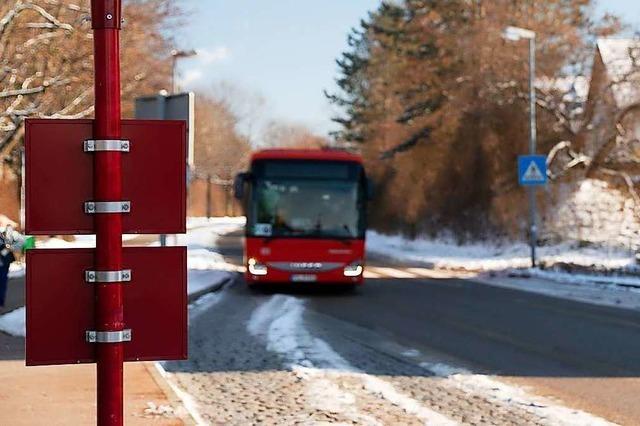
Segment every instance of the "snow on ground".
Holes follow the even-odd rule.
[[[192,229],[202,227],[216,228],[218,231],[226,233],[234,230],[245,225],[246,221],[246,217],[214,217],[210,218],[202,217],[189,217],[187,220],[187,228]]]
[[[8,273],[9,278],[17,278],[24,277],[26,273],[26,271],[25,266],[23,262],[14,262],[10,265],[9,270],[9,275]]]
[[[529,270],[523,272],[530,277],[504,276],[499,276],[478,275],[471,280],[498,287],[508,288],[593,304],[635,310],[640,310],[640,289],[609,284],[595,283],[590,281],[593,277],[583,277],[566,273],[541,271],[542,270]],[[541,278],[537,277],[539,273]]]
[[[366,374],[353,367],[322,339],[316,338],[309,333],[304,326],[303,316],[304,310],[304,301],[290,296],[278,295],[272,297],[257,308],[253,313],[247,325],[248,332],[257,337],[265,339],[268,350],[280,354],[289,363],[288,367],[292,369],[308,386],[307,394],[310,404],[318,409],[337,412],[357,423],[376,424],[375,420],[365,414],[359,412],[355,405],[356,397],[338,386],[340,376],[356,377],[362,381],[363,387],[368,393],[379,396],[407,412],[419,418],[427,424],[452,425],[456,423],[444,416],[426,407],[416,400],[398,391],[392,384],[374,376]],[[318,392],[318,387],[325,391]]]
[[[244,224],[244,218],[189,218],[187,224],[188,230],[187,234],[177,236],[178,245],[186,245],[188,250],[187,266],[188,272],[188,294],[195,294],[203,291],[229,279],[233,273],[237,272],[238,268],[226,262],[223,256],[215,251],[217,241],[220,236],[238,229]],[[25,309],[21,308],[0,317],[0,330],[15,336],[25,336]],[[52,238],[38,243],[36,247],[45,249],[60,248],[86,248],[95,247],[95,236],[76,236],[73,241],[68,241],[58,238]],[[19,263],[13,263],[10,278],[24,276],[24,265]],[[123,235],[123,242],[137,237],[136,235]]]
[[[474,374],[470,371],[445,364],[424,362],[419,365],[437,376],[444,378],[447,385],[458,388],[470,395],[481,395],[498,405],[518,406],[531,413],[548,420],[550,424],[561,425],[589,425],[593,426],[602,425],[612,425],[607,421],[588,413],[559,405],[545,398],[529,394],[522,388],[502,382],[493,376]]]
[[[49,238],[45,240],[38,240],[36,244],[38,249],[49,249],[72,248],[91,248],[95,247],[96,239],[95,235],[76,235],[72,241],[67,241],[58,237]],[[25,264],[23,261],[11,263],[9,274],[9,278],[17,278],[24,277],[26,273]],[[132,240],[138,237],[139,235],[127,234],[122,237],[123,242]]]
[[[355,404],[356,396],[338,387],[342,378],[348,377],[360,380],[364,391],[387,401],[428,424],[448,425],[456,422],[429,408],[410,396],[399,391],[388,381],[354,368],[325,341],[312,335],[304,326],[304,301],[291,296],[275,295],[255,309],[247,325],[249,333],[266,341],[268,350],[280,354],[299,378],[307,383],[307,396],[310,404],[318,409],[339,413],[357,423],[376,424],[375,420],[358,411]],[[593,425],[609,425],[606,421],[591,414],[559,405],[547,399],[527,393],[524,389],[504,383],[491,376],[475,374],[463,369],[440,362],[420,362],[420,366],[436,376],[443,378],[445,386],[460,389],[470,396],[478,395],[498,405],[517,407],[546,420],[551,424],[566,425],[586,424]],[[423,356],[415,349],[405,348],[402,356],[415,359]]]
[[[25,337],[26,335],[26,309],[22,307],[4,315],[0,316],[0,330],[14,336]]]
[[[230,273],[239,271],[237,267],[226,262],[223,256],[215,251],[218,239],[223,235],[240,229],[246,223],[244,218],[225,217],[221,218],[189,218],[187,222],[188,233],[184,235],[177,235],[177,245],[186,245],[188,249],[188,258],[187,262],[188,272],[188,291],[190,295],[203,290],[212,285],[229,278]]]
[[[452,269],[472,271],[493,271],[517,268],[526,268],[530,266],[530,247],[523,243],[504,245],[475,243],[460,245],[446,239],[423,239],[411,240],[398,236],[389,236],[370,231],[367,235],[367,248],[370,252],[384,255],[403,261],[425,263],[439,269]],[[627,251],[592,247],[582,248],[576,248],[567,243],[537,248],[540,261],[548,264],[563,263],[579,265],[588,267],[593,265],[608,269],[615,269],[631,267],[636,263],[633,253]]]
[[[218,304],[224,299],[225,295],[224,291],[220,291],[213,293],[209,293],[199,298],[195,301],[189,305],[189,321],[193,321],[200,315],[208,310],[212,307]]]
[[[444,239],[429,240],[425,239],[411,240],[396,236],[386,236],[371,231],[368,235],[367,247],[370,252],[380,254],[407,263],[415,262],[428,265],[435,269],[475,272],[472,280],[491,285],[521,290],[594,304],[640,310],[640,272],[633,252],[595,247],[577,248],[568,243],[538,248],[539,262],[548,266],[544,269],[530,268],[530,247],[525,244],[498,245],[486,244],[471,244],[459,245]],[[581,273],[564,271],[552,265],[575,265],[581,268]],[[615,275],[615,270],[624,271],[624,275]]]

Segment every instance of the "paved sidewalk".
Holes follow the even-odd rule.
[[[45,367],[24,367],[24,360],[10,361],[0,361],[0,407],[0,424],[17,426],[24,425],[39,425],[45,423],[51,426],[58,425],[84,425],[95,424],[96,414],[95,365]],[[156,368],[151,364],[135,363],[125,365],[125,424],[130,425],[150,425],[173,426],[191,424],[186,418],[186,414],[179,404],[171,402],[150,370]]]
[[[47,424],[51,426],[62,425],[86,425],[95,424],[96,404],[95,365],[40,367],[26,367],[24,359],[24,339],[0,333],[0,425],[10,425],[14,426]],[[194,424],[184,408],[158,373],[152,363],[126,363],[125,368],[125,424],[130,425],[150,425],[173,426]],[[0,308],[0,314],[11,311],[24,305],[24,278],[10,280],[6,308]]]

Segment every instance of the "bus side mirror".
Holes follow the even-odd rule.
[[[235,177],[234,182],[234,197],[239,200],[243,200],[245,193],[245,184],[249,181],[250,174],[246,172],[240,173]]]
[[[372,201],[374,197],[375,193],[375,185],[371,179],[370,178],[366,178],[366,193],[367,201]]]

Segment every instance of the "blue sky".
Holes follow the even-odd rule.
[[[322,135],[332,128],[330,120],[333,111],[323,95],[323,89],[333,89],[336,75],[335,60],[346,47],[346,37],[351,27],[356,26],[361,18],[378,5],[381,0],[181,0],[190,14],[189,25],[181,28],[178,40],[182,48],[196,48],[200,54],[198,58],[182,60],[179,68],[183,87],[191,90],[211,87],[220,82],[229,82],[243,90],[259,94],[267,100],[262,115],[264,119],[274,119],[306,125]],[[640,0],[600,0],[599,12],[607,10],[622,16],[636,27],[640,27]]]

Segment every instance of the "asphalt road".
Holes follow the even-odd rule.
[[[517,383],[535,387],[540,392],[563,400],[573,406],[624,424],[640,424],[640,411],[637,403],[640,399],[640,313],[574,302],[460,280],[380,279],[367,281],[367,286],[352,297],[311,297],[309,305],[315,311],[376,331],[392,340],[427,353],[435,351],[453,358],[475,371],[510,377]]]
[[[394,268],[393,276],[367,280],[366,285],[355,292],[319,291],[313,288],[283,288],[262,292],[250,292],[241,281],[228,290],[224,302],[204,311],[192,326],[192,359],[186,363],[171,364],[177,374],[191,373],[181,379],[185,387],[210,389],[211,374],[282,372],[289,353],[277,350],[267,338],[273,330],[268,327],[262,333],[247,333],[246,327],[262,304],[289,316],[286,306],[300,303],[305,309],[302,318],[310,334],[324,342],[336,352],[341,360],[359,371],[378,377],[388,377],[399,388],[413,389],[411,394],[426,405],[461,423],[537,424],[545,422],[531,413],[508,409],[487,414],[489,400],[465,408],[465,395],[459,395],[447,388],[440,396],[419,391],[445,386],[417,367],[419,359],[436,360],[463,367],[475,373],[498,375],[506,381],[531,388],[532,392],[559,400],[561,404],[586,411],[622,424],[640,424],[640,313],[564,300],[457,279],[401,279],[402,265],[390,265],[382,259],[374,259],[369,263],[382,268]],[[222,239],[220,251],[232,262],[240,263],[241,237],[236,234]],[[310,345],[302,345],[303,359],[316,366],[327,361],[309,349]],[[294,387],[296,382],[279,376],[281,388]],[[392,413],[384,423],[410,421]],[[261,387],[273,388],[273,383],[256,377]],[[197,374],[207,375],[209,385],[204,387]],[[485,417],[472,417],[479,412],[484,412]],[[213,415],[210,420],[225,421]],[[234,393],[232,385],[224,391]],[[210,398],[217,393],[207,391]],[[267,406],[262,412],[271,413]]]

